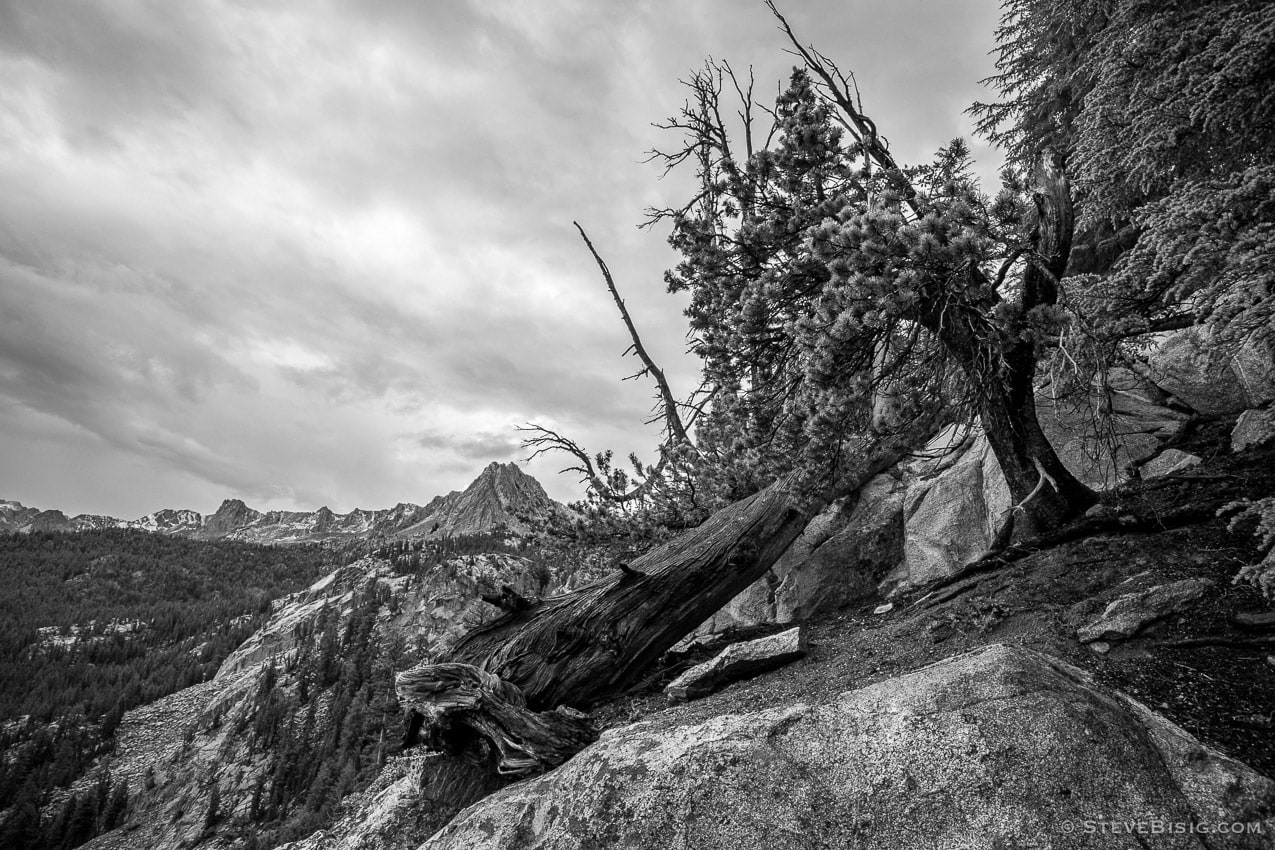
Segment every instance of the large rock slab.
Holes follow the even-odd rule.
[[[904,468],[904,559],[878,587],[888,597],[948,576],[986,552],[1012,503],[1008,486],[984,433],[979,429],[952,425],[933,437],[919,459]],[[1134,467],[1156,455],[1167,440],[1178,434],[1190,416],[1168,404],[1168,395],[1127,368],[1110,369],[1103,384],[1086,393],[1066,393],[1047,384],[1036,392],[1037,416],[1043,430],[1062,462],[1080,481],[1099,491],[1127,482]],[[1100,432],[1095,426],[1100,408],[1111,411]]]
[[[1219,344],[1206,329],[1192,328],[1166,335],[1147,356],[1143,373],[1149,380],[1199,413],[1207,415],[1233,414],[1250,407],[1258,407],[1275,398],[1275,339],[1251,339],[1237,349]]]
[[[1064,464],[1080,481],[1097,490],[1109,489],[1129,480],[1130,468],[1152,457],[1165,442],[1177,434],[1189,417],[1186,413],[1169,406],[1167,394],[1129,369],[1117,368],[1107,372],[1105,382],[1096,381],[1091,393],[1078,395],[1046,385],[1036,392],[1037,416],[1043,430]],[[1109,410],[1109,419],[1103,419],[1102,410]]]
[[[671,727],[660,717],[604,733],[602,738],[553,773],[506,788],[467,809],[421,846],[423,850],[577,850],[600,847],[801,850],[816,847],[852,847],[869,850],[1042,847],[1268,848],[1275,825],[1275,784],[1241,764],[1205,747],[1183,730],[1129,698],[1102,691],[1078,669],[1025,649],[993,646],[817,704],[801,704],[716,717],[702,723]],[[1140,835],[1130,843],[1095,825],[1122,822],[1173,825],[1251,823],[1266,819],[1265,835],[1177,833]]]
[[[681,702],[706,696],[728,685],[778,668],[805,655],[806,646],[801,627],[798,626],[778,634],[730,645],[712,659],[687,670],[666,686],[665,692],[671,702]]]
[[[695,634],[719,633],[729,628],[772,623],[790,623],[827,613],[876,595],[878,580],[903,560],[903,485],[895,475],[881,474],[870,480],[860,491],[856,500],[838,502],[820,514],[762,578],[751,584],[698,629]]]
[[[981,432],[951,425],[929,442],[918,460],[907,467],[904,478],[906,486],[903,508],[904,540],[902,563],[885,577],[880,587],[882,594],[892,595],[952,574],[985,552],[1011,504],[1008,487],[987,441]]]
[[[1166,336],[1147,358],[1145,375],[1149,380],[1201,414],[1216,415],[1236,412],[1247,407],[1245,390],[1229,365],[1229,357],[1221,354],[1196,328]]]
[[[780,581],[774,591],[776,623],[790,623],[827,613],[874,596],[878,581],[903,558],[904,532],[903,508],[905,487],[894,475],[882,474],[872,479],[860,490],[857,500],[843,522],[833,525],[828,536],[804,558],[791,548],[773,569]]]
[[[1185,611],[1202,598],[1207,591],[1215,585],[1213,581],[1205,579],[1186,579],[1122,595],[1111,602],[1100,617],[1077,631],[1077,637],[1081,642],[1122,640],[1131,637],[1147,625],[1172,614]]]

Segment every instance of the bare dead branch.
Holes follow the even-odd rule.
[[[651,375],[657,386],[660,400],[662,404],[668,444],[675,445],[689,442],[687,432],[678,412],[678,404],[671,391],[664,374],[648,353],[642,341],[606,264],[579,223],[573,222],[589,250],[597,263],[632,340],[632,349],[644,366],[644,371]]]
[[[919,217],[923,214],[918,201],[918,193],[904,175],[877,130],[875,123],[863,113],[856,101],[858,93],[855,85],[855,97],[850,94],[850,78],[828,59],[813,48],[803,45],[773,0],[766,0],[766,5],[778,21],[780,27],[794,48],[792,52],[802,60],[806,68],[818,78],[826,95],[839,108],[848,128],[863,147],[865,154],[888,174],[902,192],[904,201],[915,216]]]
[[[533,435],[522,439],[523,447],[534,449],[527,459],[531,460],[540,455],[556,451],[564,452],[578,460],[578,465],[566,467],[559,471],[563,473],[573,472],[579,474],[581,483],[586,484],[603,499],[618,504],[637,500],[646,494],[663,473],[668,463],[668,452],[662,445],[660,459],[643,481],[628,491],[618,492],[598,473],[589,455],[574,441],[540,425],[530,423],[516,430]]]

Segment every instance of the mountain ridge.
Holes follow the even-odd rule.
[[[532,523],[569,510],[549,497],[537,480],[513,463],[491,462],[467,488],[431,498],[424,506],[405,501],[383,510],[356,508],[342,515],[324,505],[312,511],[256,510],[238,498],[226,498],[213,513],[205,515],[190,509],[163,508],[132,521],[92,513],[68,517],[62,510],[28,507],[15,500],[0,500],[0,533],[48,531],[77,532],[96,529],[119,528],[208,540],[224,539],[275,545],[336,542],[367,539],[433,539],[505,531],[519,535],[531,531]]]

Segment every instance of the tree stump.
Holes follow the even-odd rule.
[[[400,703],[414,713],[406,745],[424,741],[432,750],[455,755],[491,768],[502,776],[519,777],[553,768],[597,738],[597,732],[586,715],[566,707],[546,712],[530,711],[520,689],[495,675],[460,662],[418,666],[396,676],[396,688]]]

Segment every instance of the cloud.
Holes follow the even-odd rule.
[[[755,67],[762,101],[792,64],[763,6],[727,2],[599,4],[580,1],[422,3],[409,0],[334,0],[330,3],[130,0],[109,4],[0,2],[0,395],[0,496],[67,510],[137,515],[174,503],[209,511],[228,495],[254,500],[266,507],[378,507],[463,487],[486,461],[518,456],[516,425],[533,419],[562,428],[590,449],[651,454],[658,432],[646,426],[651,388],[622,380],[635,366],[619,356],[629,342],[572,221],[581,220],[606,258],[648,345],[682,394],[693,388],[697,365],[684,354],[684,296],[666,295],[660,274],[675,261],[660,230],[637,230],[646,207],[673,205],[687,194],[689,173],[660,177],[644,153],[669,139],[650,125],[676,110],[685,96],[677,81],[710,54]],[[826,3],[794,6],[793,26],[857,72],[866,101],[903,160],[921,159],[969,123],[958,113],[986,74],[996,4]],[[574,482],[552,475],[560,464],[543,458],[528,466],[559,499],[575,495]]]
[[[439,450],[453,454],[471,463],[477,463],[508,460],[523,452],[521,442],[516,433],[505,430],[465,435],[450,434],[428,431],[415,435],[414,440],[420,446],[429,450]]]

